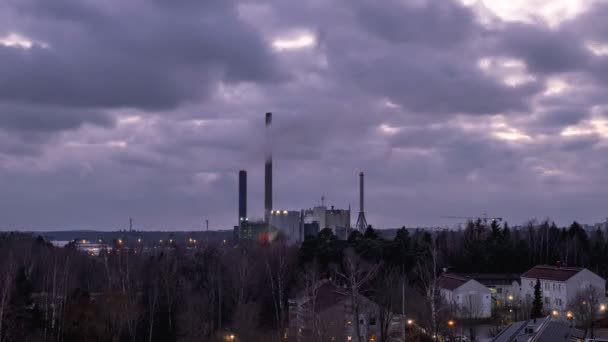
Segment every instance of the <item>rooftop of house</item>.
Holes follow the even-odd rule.
[[[480,283],[486,286],[505,285],[512,285],[513,281],[520,282],[520,275],[515,273],[473,273],[461,275],[464,277],[474,279]]]
[[[348,298],[345,293],[345,289],[338,286],[335,282],[328,279],[323,279],[317,283],[307,291],[302,291],[294,298],[290,299],[290,301],[295,301],[304,306],[313,307],[315,312],[321,312],[330,308],[342,302]],[[369,298],[359,294],[359,299],[361,303],[365,303],[365,305],[375,305]]]
[[[521,278],[528,278],[548,280],[559,281],[565,281],[569,279],[581,271],[584,268],[571,267],[567,267],[544,265],[537,265],[532,268],[523,274],[522,274]]]
[[[437,279],[436,284],[437,287],[449,290],[454,290],[461,286],[467,282],[472,279],[458,275],[454,274],[444,273]]]
[[[573,327],[568,323],[554,320],[549,315],[547,317],[516,322],[510,325],[499,333],[491,342],[548,342],[571,341],[579,339],[583,335],[581,331]]]

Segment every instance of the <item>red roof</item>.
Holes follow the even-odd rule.
[[[450,290],[453,290],[461,286],[470,280],[472,280],[453,274],[442,274],[437,280],[436,284],[438,288],[442,288]]]
[[[537,265],[523,274],[521,277],[537,279],[551,280],[558,281],[565,281],[569,279],[578,273],[582,270],[582,268],[568,267],[561,267],[545,265]]]

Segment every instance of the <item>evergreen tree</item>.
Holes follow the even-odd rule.
[[[363,236],[366,240],[367,239],[373,240],[378,238],[377,232],[375,230],[371,225],[368,225],[368,226],[364,232]]]
[[[538,318],[543,317],[543,306],[542,297],[541,284],[539,279],[538,278],[534,287],[534,297],[532,305],[531,317],[534,318]]]

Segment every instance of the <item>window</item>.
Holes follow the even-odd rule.
[[[370,316],[369,324],[373,326],[377,325],[376,324],[376,319],[373,315],[371,318]]]
[[[562,285],[560,283],[559,286],[559,292],[561,292]]]
[[[550,298],[549,297],[545,297],[545,304],[550,304]]]
[[[534,287],[533,283],[534,282],[530,281],[530,287]]]
[[[556,291],[556,284],[553,284],[553,291]]]
[[[496,289],[497,294],[502,294],[502,288],[499,287],[497,288]]]

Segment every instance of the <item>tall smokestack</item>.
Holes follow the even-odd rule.
[[[266,141],[267,147],[265,165],[265,217],[265,223],[268,224],[270,223],[270,216],[272,209],[272,147],[271,149],[272,143],[271,127],[272,121],[272,113],[268,112],[265,117],[266,135]]]
[[[364,212],[364,173],[360,171],[359,175],[360,181],[359,183],[360,187],[360,199],[360,210],[357,221],[356,225],[356,229],[362,232],[367,228],[367,223]]]
[[[247,219],[247,172],[244,170],[239,170],[239,201],[238,206],[239,222],[240,226],[241,222]]]

